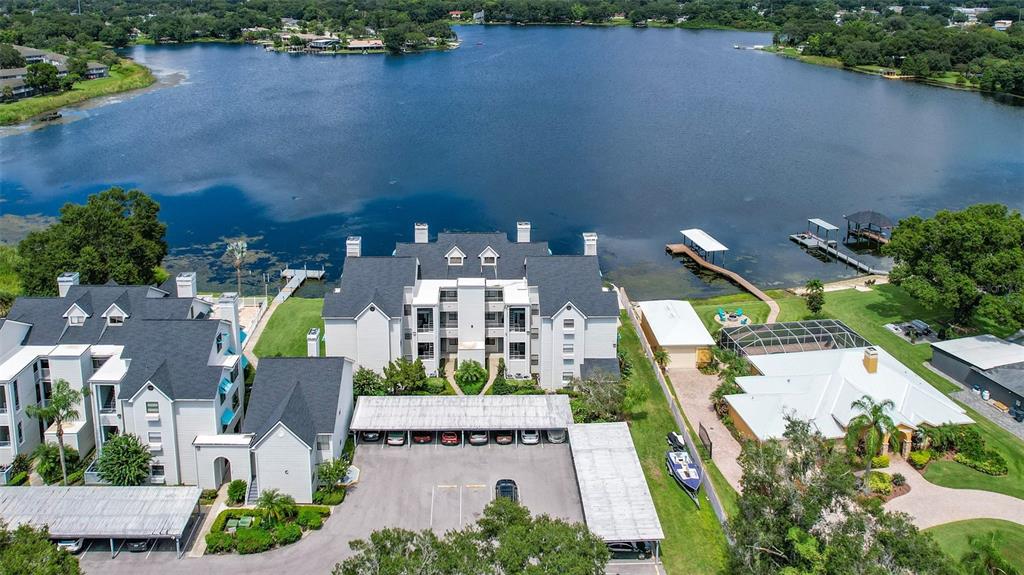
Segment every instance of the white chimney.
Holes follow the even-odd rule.
[[[77,272],[63,272],[58,276],[57,281],[59,296],[62,297],[66,297],[71,287],[80,283],[80,274]]]
[[[311,328],[307,334],[307,357],[319,357],[320,353],[320,328]]]
[[[196,272],[182,272],[177,275],[176,279],[177,297],[182,298],[193,298],[197,297]]]
[[[349,236],[346,241],[346,257],[361,257],[361,236]]]
[[[589,256],[597,256],[597,250],[598,234],[591,232],[582,234],[584,242],[584,255]]]
[[[224,292],[218,301],[218,317],[222,320],[226,321],[230,324],[231,342],[231,349],[237,354],[241,355],[242,351],[240,344],[241,343],[240,334],[237,293],[233,292]]]
[[[414,239],[415,243],[428,243],[429,239],[429,227],[427,223],[414,223]]]
[[[517,243],[529,243],[531,240],[531,226],[530,222],[517,222]]]

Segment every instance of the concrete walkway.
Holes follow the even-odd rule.
[[[696,432],[699,428],[698,423],[703,425],[712,441],[712,459],[730,485],[739,492],[742,473],[738,460],[741,450],[740,444],[718,418],[709,396],[719,384],[718,375],[705,375],[695,368],[670,368],[666,371],[686,416]]]
[[[454,390],[456,395],[466,395],[455,381],[454,374],[454,368],[455,362],[450,360],[445,362],[443,376],[448,382]]]
[[[205,536],[210,530],[217,516],[226,508],[227,492],[228,484],[226,483],[218,490],[218,494],[197,533],[195,542],[188,553],[188,557],[202,557],[205,553],[206,547]]]
[[[1024,525],[1024,500],[1002,494],[987,491],[964,489],[954,489],[932,484],[900,457],[893,457],[890,467],[882,470],[889,474],[900,473],[905,476],[912,490],[905,495],[896,498],[883,505],[887,510],[908,513],[918,528],[923,529],[946,523],[971,519],[993,518],[1006,520]]]
[[[499,361],[504,357],[501,355],[493,354],[488,357],[488,365],[486,366],[488,371],[488,380],[487,382],[481,391],[480,395],[486,395],[496,379]]]

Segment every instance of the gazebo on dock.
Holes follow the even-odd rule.
[[[689,247],[707,262],[720,265],[724,264],[724,253],[730,249],[701,229],[694,228],[679,231],[684,237],[683,244]],[[722,253],[721,262],[715,262],[715,254]]]
[[[880,245],[889,243],[889,234],[895,225],[892,219],[885,215],[874,211],[867,210],[844,216],[847,223],[847,229],[844,243],[854,243],[864,240],[872,241]]]

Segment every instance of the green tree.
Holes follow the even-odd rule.
[[[65,485],[67,482],[67,468],[65,460],[64,423],[78,420],[80,416],[79,408],[83,397],[89,394],[87,387],[81,391],[74,389],[65,379],[58,379],[53,386],[51,398],[45,405],[35,404],[27,407],[26,412],[30,417],[41,419],[46,423],[54,426],[59,451],[62,476]]]
[[[486,383],[488,378],[488,373],[479,362],[471,360],[464,360],[459,363],[458,368],[453,375],[456,383],[465,393],[472,394],[478,393]]]
[[[60,449],[55,443],[43,442],[34,449],[32,455],[36,462],[35,470],[47,484],[53,484],[62,480],[62,458]],[[63,460],[68,468],[75,469],[79,466],[79,454],[73,447],[68,446],[64,448]]]
[[[931,71],[929,67],[928,60],[924,55],[912,55],[904,59],[901,68],[901,75],[922,78],[926,78],[931,75]]]
[[[877,403],[869,395],[865,395],[851,404],[851,409],[859,413],[847,425],[845,440],[848,452],[852,455],[857,452],[859,447],[863,446],[863,459],[865,463],[865,473],[863,477],[863,490],[866,495],[869,491],[868,478],[871,474],[872,460],[880,451],[887,440],[895,442],[896,426],[889,414],[894,409],[895,405],[893,401],[887,399]]]
[[[102,450],[97,460],[97,468],[100,478],[116,486],[135,486],[144,484],[149,476],[149,467],[152,456],[148,446],[144,445],[136,435],[130,434],[123,434],[115,436],[104,443]]]
[[[969,550],[961,557],[960,566],[965,575],[1020,575],[1020,571],[1002,556],[997,546],[1001,542],[998,533],[994,532],[984,535],[968,535]]]
[[[0,68],[8,69],[11,68],[21,68],[26,66],[26,61],[17,50],[10,44],[0,44]]]
[[[141,191],[112,188],[89,197],[85,205],[67,203],[62,207],[59,221],[48,228],[31,232],[18,246],[20,260],[17,268],[25,293],[34,296],[52,296],[57,294],[56,277],[64,271],[79,271],[84,284],[102,284],[112,280],[122,284],[148,284],[154,281],[157,268],[167,253],[167,245],[164,239],[167,227],[157,219],[159,205]]]
[[[383,377],[373,370],[365,367],[360,367],[353,376],[353,390],[355,396],[385,396],[388,390],[388,386]]]
[[[286,494],[280,493],[278,489],[269,489],[262,492],[256,502],[256,507],[264,512],[267,519],[273,524],[279,524],[296,515],[297,511],[297,507],[293,497]]]
[[[325,488],[331,490],[338,488],[347,475],[351,465],[351,461],[345,457],[340,457],[321,463],[317,468],[317,474],[320,484]]]
[[[959,211],[941,211],[928,220],[914,215],[901,221],[893,231],[890,242],[882,248],[884,253],[896,261],[889,278],[916,298],[929,305],[952,310],[955,322],[963,325],[970,321],[977,310],[982,306],[1000,322],[1015,330],[1024,325],[1024,223],[1020,213],[1000,204],[978,204]]]
[[[805,285],[804,299],[807,308],[812,314],[816,316],[820,314],[825,304],[825,294],[824,285],[820,279],[813,279],[808,281]]]
[[[84,79],[88,73],[88,64],[86,60],[81,58],[69,58],[67,64],[67,71],[69,76],[73,76],[79,79]]]
[[[654,361],[659,367],[663,371],[666,369],[670,362],[671,358],[667,351],[661,347],[657,347],[653,352]]]
[[[571,15],[574,21],[581,21],[587,18],[587,8],[582,4],[578,3],[574,3],[570,8]]]
[[[9,86],[4,86],[0,94],[0,99],[5,102],[13,101],[14,97],[13,89]]]
[[[46,527],[37,528],[24,524],[11,531],[5,521],[0,520],[0,573],[7,575],[81,575],[81,570],[77,558],[65,550],[59,548],[51,542],[49,533]]]
[[[236,272],[237,288],[237,293],[240,298],[242,295],[242,286],[241,279],[242,269],[244,265],[247,252],[247,242],[243,239],[228,242],[225,255],[230,261]]]
[[[625,415],[626,386],[624,382],[609,376],[601,375],[584,379],[575,379],[570,386],[571,403],[574,415],[581,422],[600,422],[621,421]]]
[[[392,395],[404,395],[427,391],[427,378],[422,361],[418,357],[414,362],[404,358],[400,358],[393,361],[384,367],[384,379]]]
[[[25,84],[37,91],[44,94],[58,89],[60,85],[60,80],[58,74],[58,69],[54,65],[44,62],[41,62],[28,65],[25,80]]]

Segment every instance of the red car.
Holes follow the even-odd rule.
[[[433,434],[430,432],[412,432],[412,442],[416,444],[425,444],[433,442]]]
[[[450,446],[459,445],[460,441],[459,433],[451,431],[441,432],[441,444]]]

